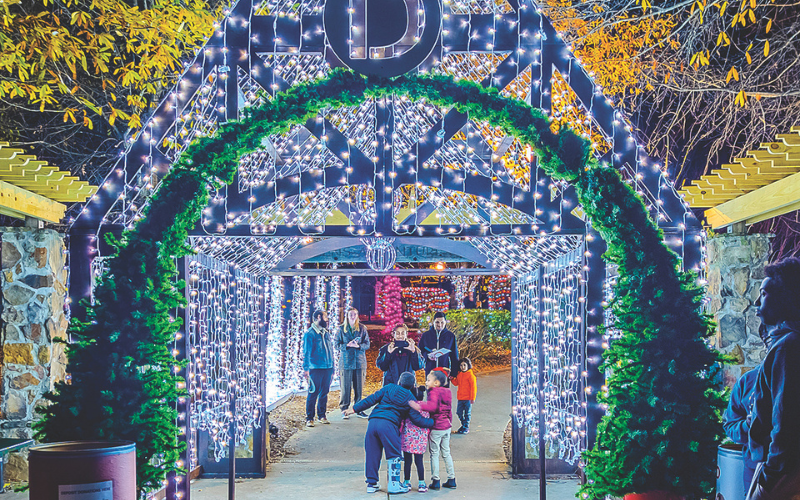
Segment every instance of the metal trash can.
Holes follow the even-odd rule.
[[[741,500],[745,498],[746,493],[743,482],[744,464],[742,452],[742,445],[736,444],[725,444],[719,446],[717,464],[717,469],[716,500]]]
[[[136,460],[135,443],[124,441],[75,441],[39,445],[30,448],[29,459],[29,468],[30,500],[53,500],[76,499],[107,500],[136,500]]]

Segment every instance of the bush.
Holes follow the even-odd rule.
[[[474,362],[485,357],[496,357],[498,347],[507,350],[511,347],[511,312],[506,310],[458,309],[445,312],[448,320],[448,328],[457,336],[459,357],[468,357]],[[419,322],[421,331],[427,330],[433,318],[433,313],[428,313],[420,317]]]

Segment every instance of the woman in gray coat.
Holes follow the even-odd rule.
[[[368,332],[365,326],[360,324],[358,310],[352,307],[346,312],[345,321],[338,331],[336,337],[336,345],[340,352],[339,362],[341,394],[340,401],[340,408],[342,413],[350,407],[351,397],[351,387],[354,392],[354,404],[361,401],[367,366],[365,352],[370,348],[370,342]],[[362,418],[368,418],[364,412],[359,412],[355,414]],[[348,420],[349,416],[344,414],[343,418]]]

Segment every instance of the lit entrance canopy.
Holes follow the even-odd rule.
[[[241,158],[231,186],[211,187],[211,201],[188,239],[199,255],[188,257],[178,266],[189,279],[185,343],[175,351],[192,366],[213,367],[192,342],[210,332],[219,348],[243,331],[264,363],[297,350],[311,308],[340,295],[339,275],[303,275],[296,265],[334,251],[363,245],[371,271],[391,274],[398,248],[433,239],[419,245],[474,261],[488,273],[513,274],[513,354],[514,448],[527,468],[533,460],[525,448],[535,437],[558,451],[557,461],[570,473],[593,437],[602,409],[594,399],[605,379],[599,367],[604,342],[599,329],[605,322],[603,302],[611,297],[614,275],[602,262],[603,243],[588,226],[571,185],[550,179],[537,165],[537,153],[494,125],[478,121],[452,108],[396,95],[326,110],[286,132],[261,138],[261,148]],[[213,135],[221,124],[242,117],[250,107],[275,98],[276,93],[328,75],[332,68],[345,67],[367,75],[391,76],[419,72],[445,74],[495,89],[509,99],[519,99],[551,115],[564,111],[593,144],[600,161],[615,168],[636,189],[686,267],[698,269],[702,261],[699,226],[658,163],[647,157],[629,132],[631,128],[532,2],[471,0],[461,2],[421,0],[380,1],[381,9],[367,9],[373,0],[322,0],[253,2],[241,0],[194,60],[104,182],[103,188],[71,225],[72,303],[90,294],[90,256],[106,256],[101,234],[133,227],[174,162],[195,138]],[[191,442],[184,462],[193,465],[207,455],[202,433],[226,427],[218,417],[227,402],[203,396],[191,403],[218,408],[205,414],[182,401],[178,409],[189,423],[198,416],[203,423],[181,438]],[[254,362],[248,375],[269,387],[293,390],[302,387],[297,354],[267,368],[265,380]],[[236,307],[229,307],[217,291],[239,289]],[[262,411],[264,390],[252,384],[252,407]],[[214,318],[234,327],[221,329],[201,318]],[[187,375],[187,388],[204,390]],[[238,313],[251,328],[239,331]],[[545,395],[539,387],[564,387]],[[555,420],[538,422],[547,413]]]

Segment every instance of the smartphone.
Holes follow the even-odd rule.
[[[394,341],[394,345],[398,348],[402,349],[408,347],[409,343],[406,341]]]

